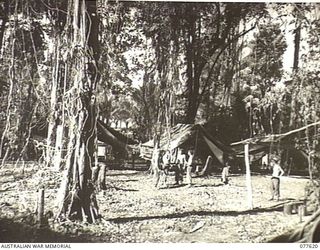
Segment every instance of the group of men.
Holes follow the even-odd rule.
[[[167,185],[167,177],[170,171],[174,172],[175,176],[175,184],[179,185],[183,183],[183,174],[186,173],[186,182],[189,188],[192,184],[192,178],[191,173],[194,166],[195,158],[195,153],[193,149],[189,149],[186,154],[180,147],[176,150],[167,150],[165,151],[157,149],[154,150],[151,162],[152,166],[152,170],[154,175],[154,183],[157,188],[161,185],[161,177],[163,178],[163,182]],[[272,169],[271,184],[271,191],[272,195],[270,200],[279,200],[280,196],[280,178],[284,173],[283,169],[279,166],[279,158],[275,157],[272,157],[269,165]],[[229,178],[229,173],[230,165],[227,161],[222,171],[221,179],[224,184],[228,184]]]
[[[192,177],[191,173],[193,168],[196,167],[195,153],[194,149],[188,149],[186,154],[182,148],[179,148],[175,150],[169,150],[165,151],[157,149],[156,148],[153,152],[151,163],[154,176],[154,184],[157,188],[163,184],[167,185],[167,177],[170,172],[174,172],[175,178],[175,185],[179,185],[183,183],[183,178],[184,172],[186,175],[186,183],[188,187],[192,187]],[[229,175],[230,165],[227,161],[221,173],[221,180],[224,184],[228,184],[229,180]]]
[[[153,169],[155,187],[159,187],[161,185],[160,180],[162,176],[164,184],[166,185],[167,177],[170,171],[173,171],[175,175],[175,184],[177,185],[182,184],[183,180],[183,175],[186,171],[186,182],[189,188],[192,184],[192,178],[191,174],[194,163],[194,149],[189,149],[186,154],[180,147],[176,150],[166,150],[166,151],[155,149],[153,153],[152,160],[152,171]]]

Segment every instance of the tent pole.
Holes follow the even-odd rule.
[[[250,171],[249,154],[249,144],[245,144],[244,147],[245,157],[246,175],[246,181],[247,191],[248,201],[248,205],[250,209],[253,209],[253,205],[252,190],[251,175]]]

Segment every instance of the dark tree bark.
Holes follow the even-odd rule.
[[[296,74],[299,68],[299,58],[300,50],[301,30],[301,24],[299,18],[301,18],[299,15],[298,7],[296,6],[294,11],[296,15],[296,28],[294,32],[295,36],[294,37],[294,50],[293,69],[293,77],[295,77],[295,72]],[[289,127],[292,129],[296,128],[295,127],[296,111],[296,109],[295,111],[296,105],[296,97],[295,99],[293,94],[292,96],[291,103],[291,110],[289,123]]]
[[[252,27],[240,33],[235,34],[235,27],[238,27],[240,20],[247,14],[247,9],[238,6],[232,3],[225,4],[223,14],[221,11],[221,3],[217,3],[216,10],[215,33],[211,34],[210,41],[207,45],[202,45],[204,38],[204,34],[201,33],[201,20],[200,10],[191,4],[186,7],[186,21],[185,40],[187,68],[186,77],[187,75],[187,108],[186,112],[185,123],[194,123],[200,103],[202,102],[202,99],[210,88],[212,75],[217,64],[222,55],[231,44],[236,42],[241,37],[253,29],[255,26]],[[210,65],[210,69],[205,81],[203,83],[202,76],[204,69]],[[232,39],[228,39],[232,33]],[[210,58],[214,60],[210,63]]]
[[[293,71],[297,71],[299,64],[299,55],[300,47],[301,31],[301,26],[298,22],[296,29],[295,29],[294,46],[294,54],[293,67]]]
[[[0,51],[2,50],[3,40],[4,35],[5,31],[5,28],[8,21],[9,15],[9,4],[10,0],[5,0],[3,4],[3,8],[1,12],[2,15],[1,20],[2,21],[0,29]]]
[[[90,223],[94,222],[99,216],[98,211],[98,207],[95,196],[96,187],[93,181],[93,169],[96,161],[97,121],[95,91],[99,78],[98,62],[99,50],[98,32],[99,22],[96,10],[96,1],[83,1],[75,0],[69,7],[68,13],[73,17],[72,27],[72,35],[68,37],[72,42],[72,51],[70,60],[71,64],[68,73],[73,85],[71,87],[77,90],[75,98],[73,102],[69,100],[68,105],[77,112],[70,116],[69,128],[68,157],[66,161],[66,172],[60,189],[58,217],[65,217],[75,220],[82,220]]]

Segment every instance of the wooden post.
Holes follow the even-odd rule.
[[[303,217],[306,216],[307,212],[306,210],[306,206],[302,204],[303,205],[299,205],[298,208],[298,212],[300,220],[300,222],[303,222]]]
[[[249,144],[245,144],[244,147],[245,156],[246,174],[246,181],[247,191],[248,203],[248,207],[251,209],[253,209],[252,189],[251,176],[250,170],[249,153]]]
[[[100,168],[98,179],[99,185],[100,190],[104,190],[108,189],[106,187],[106,182],[105,184],[106,180],[105,181],[106,173],[106,163],[101,163]]]
[[[38,212],[37,210],[38,214],[37,214],[38,216],[38,225],[41,226],[42,226],[43,222],[44,210],[44,190],[43,188],[38,190]]]
[[[292,207],[293,206],[290,202],[289,204],[284,204],[283,211],[285,215],[291,215],[293,211],[291,210],[293,210]]]

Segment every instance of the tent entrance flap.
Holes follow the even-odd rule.
[[[223,155],[223,151],[221,150],[213,143],[205,136],[204,135],[204,139],[207,144],[212,152],[222,165],[223,163],[224,165]]]

